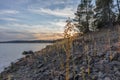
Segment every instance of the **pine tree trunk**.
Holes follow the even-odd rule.
[[[89,26],[88,17],[88,1],[86,4],[86,23],[87,21],[86,32],[90,31],[89,30]]]

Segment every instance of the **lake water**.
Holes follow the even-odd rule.
[[[46,47],[46,45],[50,45],[50,43],[7,43],[3,44],[0,44],[0,72],[4,70],[5,67],[9,66],[11,62],[13,62],[22,57],[23,57],[22,53],[23,51],[27,51],[31,50],[34,51],[38,51]]]

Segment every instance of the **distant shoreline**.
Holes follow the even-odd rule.
[[[60,39],[56,40],[33,40],[29,41],[25,40],[20,40],[8,41],[1,41],[0,43],[54,43],[58,41],[61,41],[63,39]]]
[[[12,43],[20,43],[18,44],[25,43],[56,43],[54,42],[0,42],[0,44],[5,43],[3,44]]]

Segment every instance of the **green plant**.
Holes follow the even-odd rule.
[[[108,37],[107,35],[108,39],[108,44],[110,47],[110,53],[109,58],[111,62],[113,58],[111,48],[111,42],[110,35],[110,31],[109,29],[107,33]]]
[[[84,74],[85,71],[83,66],[81,69],[82,75],[82,79],[85,80],[86,80],[85,77],[85,72]]]
[[[47,61],[47,57],[45,55],[44,57],[44,61],[46,64]]]
[[[7,77],[9,78],[6,80],[12,80],[13,75],[9,74]]]
[[[74,25],[71,24],[71,20],[69,20],[71,19],[67,20],[67,24],[65,26],[64,34],[65,44],[63,48],[64,48],[66,55],[66,80],[69,80],[70,66],[70,60],[71,52],[72,44],[73,38],[72,40],[73,33],[72,33],[74,30]]]

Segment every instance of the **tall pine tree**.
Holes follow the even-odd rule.
[[[75,12],[76,17],[75,17],[74,21],[78,22],[77,23],[76,27],[82,32],[86,32],[89,31],[89,21],[91,17],[92,13],[93,15],[92,8],[92,3],[91,5],[92,1],[93,0],[80,0],[80,4],[78,6],[76,13]]]
[[[98,18],[98,23],[101,23],[98,25],[102,24],[102,26],[104,26],[110,24],[111,27],[112,25],[112,19],[114,15],[114,12],[112,11],[113,5],[113,0],[96,0],[96,10],[95,8],[96,14],[96,18]]]
[[[117,21],[120,22],[120,1],[118,0],[116,0],[118,11],[119,12],[118,15]]]

